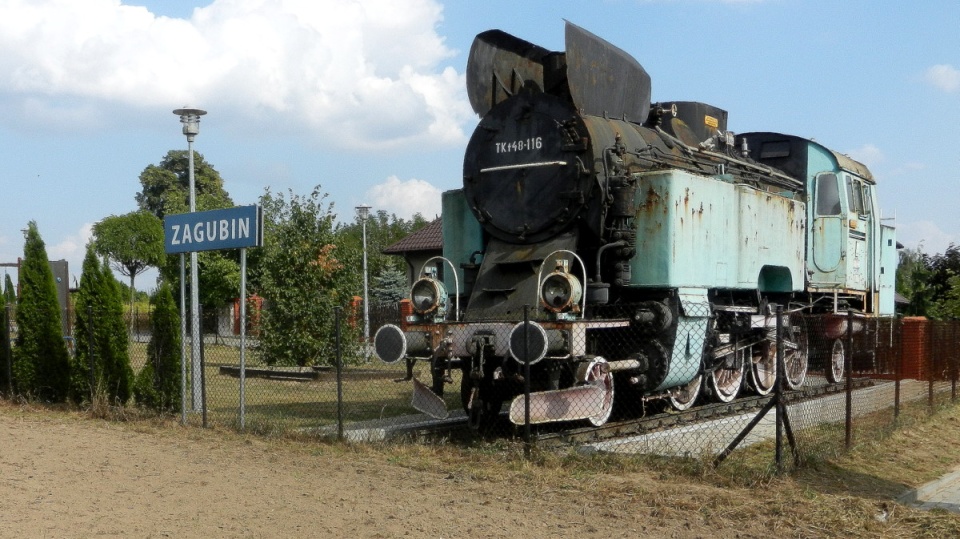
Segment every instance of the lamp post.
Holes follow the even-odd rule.
[[[202,388],[199,382],[201,378],[200,339],[199,302],[199,293],[197,251],[190,251],[190,278],[191,288],[190,292],[191,345],[192,373],[192,399],[193,409],[196,410],[202,406]],[[188,160],[189,196],[190,213],[196,212],[196,201],[194,167],[194,156],[192,144],[199,131],[200,117],[206,114],[204,110],[192,108],[180,108],[172,112],[180,117],[180,121],[183,125],[182,132],[186,136],[188,144]]]
[[[365,354],[369,343],[370,338],[369,323],[368,281],[367,260],[367,252],[366,223],[368,219],[371,206],[362,204],[356,207],[357,214],[360,219],[362,224],[363,242],[363,263],[362,267],[363,273],[363,287],[364,327],[364,346]]]

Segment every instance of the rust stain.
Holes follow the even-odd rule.
[[[637,207],[637,213],[644,212],[648,212],[652,213],[656,207],[662,204],[662,197],[651,185],[647,190],[644,202]]]

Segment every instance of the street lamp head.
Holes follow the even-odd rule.
[[[361,221],[365,221],[368,219],[371,206],[364,204],[362,204],[356,207],[357,214]]]
[[[183,134],[187,136],[189,140],[193,141],[193,137],[199,133],[199,128],[200,116],[207,114],[205,110],[184,107],[173,111],[174,114],[179,116],[180,120],[183,125]]]

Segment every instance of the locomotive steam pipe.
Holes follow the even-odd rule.
[[[601,246],[598,250],[596,258],[596,267],[595,282],[599,283],[602,282],[601,273],[602,266],[601,263],[601,256],[608,248],[622,247],[627,245],[626,241],[622,240],[618,240],[618,241]]]

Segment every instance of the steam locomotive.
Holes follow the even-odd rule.
[[[623,51],[578,26],[566,22],[564,52],[549,51],[496,29],[475,37],[466,70],[469,102],[481,119],[465,150],[462,188],[443,193],[443,256],[426,262],[411,290],[413,313],[401,325],[385,325],[374,334],[375,352],[385,362],[405,361],[414,386],[413,406],[439,418],[448,413],[441,397],[454,369],[461,370],[460,401],[474,424],[499,414],[504,402],[511,402],[509,417],[514,423],[583,420],[599,426],[610,418],[614,402],[662,399],[681,411],[702,395],[729,402],[747,387],[764,395],[772,390],[776,378],[775,313],[780,305],[786,385],[794,389],[804,383],[811,357],[821,357],[827,379],[838,380],[844,372],[843,313],[852,309],[865,316],[893,315],[896,256],[895,228],[881,222],[876,201],[876,182],[865,166],[812,140],[775,133],[734,134],[726,130],[728,112],[708,104],[684,101],[651,103],[650,77],[639,63]],[[802,315],[808,313],[837,313],[836,325],[818,330],[829,345],[815,349]],[[418,362],[430,363],[430,387],[417,380],[412,367]],[[530,390],[529,412],[524,413],[526,387]]]

